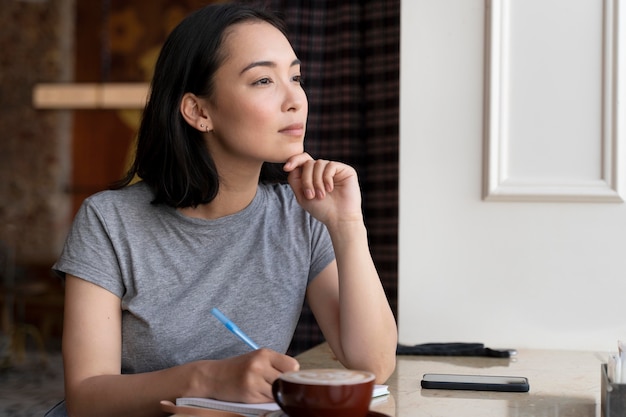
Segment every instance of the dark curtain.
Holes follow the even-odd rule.
[[[309,103],[309,115],[305,145],[306,150],[315,157],[340,161],[350,164],[358,171],[363,195],[363,207],[373,257],[393,311],[397,312],[398,164],[399,96],[400,0],[322,0],[316,1],[266,0],[244,2],[264,5],[281,15],[287,23],[292,44],[302,63],[302,72]],[[324,341],[309,310],[306,305],[289,352],[294,355]]]

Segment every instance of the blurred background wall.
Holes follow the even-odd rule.
[[[61,248],[71,217],[71,199],[67,191],[71,173],[72,117],[69,111],[42,112],[34,109],[31,100],[33,85],[42,81],[68,82],[72,80],[74,59],[74,0],[27,1],[1,0],[0,5],[0,293],[1,319],[0,358],[4,353],[6,344],[16,333],[16,322],[33,322],[45,340],[56,338],[60,334],[62,310],[62,289],[59,282],[49,279],[49,267]]]
[[[17,261],[25,263],[46,263],[55,258],[64,239],[69,218],[70,203],[66,189],[70,177],[71,116],[70,112],[42,112],[34,109],[31,100],[32,89],[35,84],[44,80],[63,82],[72,81],[74,56],[74,0],[56,0],[33,2],[2,0],[0,8],[0,116],[0,240],[14,250]]]

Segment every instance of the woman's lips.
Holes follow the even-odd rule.
[[[300,136],[303,135],[304,131],[304,124],[300,123],[295,123],[290,125],[289,125],[281,129],[279,132],[284,134],[296,136]]]

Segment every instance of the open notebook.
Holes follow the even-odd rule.
[[[207,398],[185,397],[176,399],[176,406],[190,406],[213,409],[233,412],[243,414],[247,416],[257,416],[260,414],[280,410],[279,406],[275,402],[256,404],[251,404],[221,401]],[[375,385],[373,392],[373,399],[389,394],[388,385]]]

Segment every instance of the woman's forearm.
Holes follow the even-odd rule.
[[[160,400],[169,400],[173,402],[179,397],[197,397],[214,398],[226,401],[250,403],[264,403],[272,401],[271,383],[282,373],[299,369],[299,363],[293,358],[270,349],[262,348],[246,354],[219,360],[201,360],[162,370],[152,372],[126,375],[95,375],[66,385],[67,406],[71,417],[128,416],[151,416],[160,415]]]
[[[395,367],[395,354],[397,343],[397,326],[369,250],[366,228],[361,220],[331,226],[329,230],[335,251],[339,280],[339,319],[341,348],[344,364],[348,367],[371,370],[376,374],[378,380],[386,380]]]
[[[193,395],[193,391],[189,386],[190,376],[193,372],[194,363],[153,372],[123,375],[101,375],[90,377],[73,387],[66,386],[66,399],[69,417],[130,416],[142,417],[162,415],[159,403],[162,399],[174,401],[179,397]]]

